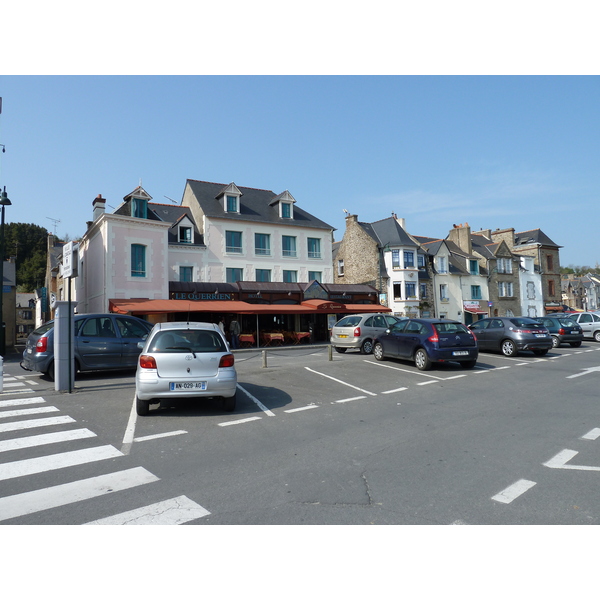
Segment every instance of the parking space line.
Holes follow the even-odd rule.
[[[401,391],[404,391],[408,389],[407,387],[403,387],[392,390],[387,390],[389,391],[380,392],[383,394],[389,394]]]
[[[292,409],[290,409],[283,411],[286,413],[291,413],[298,412],[311,409],[316,408],[319,406],[315,404],[311,404],[306,406]]]
[[[422,386],[434,383],[436,383],[436,381],[434,380],[430,380],[428,381],[417,383],[418,386]]]
[[[330,379],[336,382],[347,386],[357,390],[361,392],[372,396],[376,396],[377,394],[367,391],[343,381],[335,378],[329,375],[314,370],[307,367],[303,367],[307,370],[314,373]]]
[[[221,427],[224,427],[232,425],[245,423],[261,419],[261,417],[260,417],[254,416],[256,417],[252,417],[238,420],[221,423],[217,424]]]
[[[269,416],[275,416],[275,414],[265,406],[255,397],[238,383],[237,388],[244,392],[263,412]]]
[[[132,440],[135,442],[140,442],[167,437],[189,433],[184,430],[178,430],[159,434],[148,435],[148,436],[137,437]]]
[[[493,500],[507,504],[511,502],[534,486],[536,482],[521,479],[491,498]]]
[[[582,437],[581,439],[594,440],[596,440],[599,436],[600,438],[600,428],[594,428],[583,436]]]
[[[357,396],[359,397],[354,397],[335,401],[335,403],[342,403],[349,402],[366,398],[366,396]]]
[[[418,375],[425,377],[431,378],[437,380],[442,380],[445,378],[435,376],[430,374],[419,372],[421,371],[415,371],[396,367],[392,365],[373,362],[368,360],[365,360],[366,363],[372,365],[391,369],[407,373]]]
[[[466,375],[464,374],[460,374],[458,375],[453,376],[445,378],[443,379],[445,380],[451,380],[466,377]]]

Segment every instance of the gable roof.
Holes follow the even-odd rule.
[[[546,246],[550,246],[558,248],[562,247],[553,242],[550,238],[539,229],[536,229],[527,231],[515,233],[514,245],[516,250],[520,246],[534,244],[540,244]]]
[[[380,247],[391,246],[408,246],[417,247],[418,245],[401,226],[393,216],[373,223],[367,223],[359,222],[358,224],[377,242]]]
[[[198,230],[189,207],[184,206],[153,203],[148,202],[148,211],[149,219],[151,214],[155,217],[149,220],[158,220],[171,223],[171,227],[168,231],[168,244],[179,244],[179,237],[178,226],[182,219],[187,217],[190,221],[193,227],[193,240],[192,244],[197,245],[204,245],[203,237]]]
[[[295,200],[287,191],[280,194],[267,190],[236,186],[241,193],[239,213],[225,212],[219,199],[228,185],[219,183],[213,183],[188,179],[185,185],[190,188],[204,215],[209,218],[229,219],[236,221],[250,221],[259,223],[279,224],[330,230],[336,229],[294,204],[293,219],[280,218],[276,198]]]

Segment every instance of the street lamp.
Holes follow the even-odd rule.
[[[4,256],[5,234],[4,228],[5,218],[5,206],[8,206],[12,204],[7,195],[5,185],[3,191],[0,197],[1,212],[0,229],[0,302],[0,356],[4,357],[6,352],[5,324],[3,316],[4,277]]]

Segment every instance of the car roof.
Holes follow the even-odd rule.
[[[431,324],[446,323],[454,323],[463,324],[458,321],[452,319],[432,318],[415,318],[409,320],[425,323]]]
[[[220,331],[220,330],[217,324],[204,322],[195,322],[178,321],[174,322],[169,322],[157,323],[155,326],[155,331],[164,330],[198,329],[207,330],[215,330]]]

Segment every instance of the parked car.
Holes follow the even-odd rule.
[[[549,331],[552,339],[554,349],[564,343],[568,343],[573,347],[580,347],[584,337],[581,327],[571,318],[563,316],[548,315],[544,317],[536,317],[535,320],[542,324]]]
[[[376,337],[401,320],[408,320],[405,318],[399,318],[388,314],[378,313],[366,313],[360,314],[348,315],[337,322],[332,329],[331,340],[331,344],[337,352],[344,353],[348,349],[357,349],[363,354],[371,354],[373,350],[373,341]]]
[[[568,317],[578,324],[582,330],[584,338],[594,339],[595,341],[600,342],[600,314],[593,312],[579,312],[577,313],[568,314]]]
[[[399,321],[376,338],[373,349],[373,356],[379,361],[392,357],[414,361],[417,368],[421,370],[429,370],[434,362],[459,362],[466,368],[473,368],[476,364],[478,353],[478,347],[474,335],[466,326],[459,322],[446,319],[430,319],[419,318]]]
[[[233,411],[236,407],[237,374],[234,364],[234,357],[222,332],[216,324],[192,322],[171,322],[157,324],[142,347],[135,378],[136,390],[136,414],[143,416],[149,413],[150,404],[159,402],[163,399],[196,398],[200,399],[211,397],[221,398],[225,411]]]
[[[552,339],[548,330],[540,323],[532,318],[524,317],[493,317],[482,319],[468,326],[475,335],[480,350],[500,351],[506,356],[515,356],[519,351],[530,350],[536,355],[543,356],[553,347]]]
[[[110,313],[101,314],[75,314],[74,319],[74,365],[75,373],[80,372],[100,370],[135,369],[140,351],[137,344],[146,338],[154,325],[137,317]],[[24,370],[41,372],[54,380],[54,321],[49,321],[35,330],[28,336],[20,365]]]

